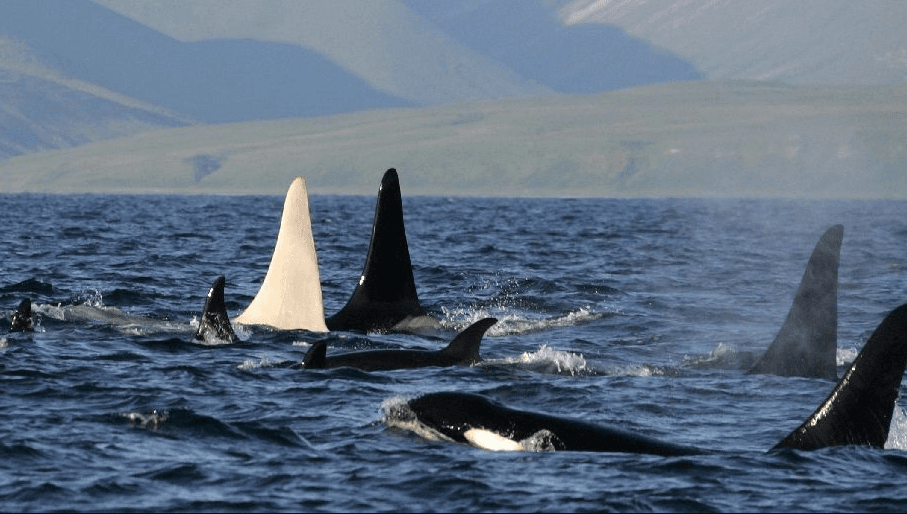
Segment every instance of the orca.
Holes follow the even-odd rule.
[[[369,371],[378,371],[435,366],[467,366],[481,362],[479,349],[483,335],[497,320],[493,318],[485,318],[474,323],[458,334],[445,349],[436,351],[395,349],[349,352],[327,357],[326,352],[326,343],[322,341],[315,343],[308,352],[303,362],[303,367],[309,369],[317,369],[341,367],[349,367]]]
[[[315,332],[325,332],[329,329],[325,324],[319,271],[311,222],[306,182],[304,178],[297,176],[291,184],[286,195],[276,243],[268,270],[258,292],[251,303],[236,319],[237,323],[265,325],[282,330],[302,329]]]
[[[785,376],[799,376],[837,380],[836,352],[837,348],[837,300],[839,259],[843,233],[843,225],[835,225],[827,229],[815,246],[785,322],[773,342],[750,370],[750,374],[771,374]]]
[[[327,328],[332,331],[416,331],[440,327],[440,322],[427,314],[420,304],[416,288],[404,225],[401,191],[396,169],[390,168],[385,172],[379,189],[371,238],[364,268],[358,283],[346,305],[338,312],[326,320]]]
[[[386,417],[389,425],[412,429],[416,432],[492,450],[553,450],[642,453],[668,456],[707,453],[703,449],[676,445],[610,426],[506,407],[479,395],[460,392],[438,392],[420,396],[392,409]],[[769,451],[788,449],[809,450],[832,446],[866,446],[882,448],[887,439],[894,408],[907,361],[907,303],[887,314],[829,396],[804,423]]]
[[[224,296],[225,276],[220,276],[213,284],[208,293],[202,314],[199,320],[199,325],[194,335],[194,340],[205,341],[213,339],[234,343],[240,340],[233,329],[226,309]]]
[[[26,298],[21,301],[16,311],[13,315],[11,321],[10,332],[30,332],[34,330],[34,319],[32,311],[30,299]]]

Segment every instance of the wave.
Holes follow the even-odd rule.
[[[510,308],[500,307],[499,308],[461,309],[443,309],[442,326],[448,329],[459,331],[467,327],[478,320],[489,317],[497,318],[498,322],[490,328],[486,334],[490,336],[521,335],[541,332],[552,328],[573,327],[603,318],[607,313],[596,312],[587,307],[582,308],[549,318],[533,318],[523,313],[510,312]]]

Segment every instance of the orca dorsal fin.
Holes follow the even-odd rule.
[[[415,284],[405,231],[400,186],[396,170],[392,168],[385,172],[379,190],[371,238],[363,271],[358,284],[347,303],[341,310],[326,320],[327,327],[331,330],[387,331],[406,318],[426,315],[419,302]]]
[[[303,367],[310,369],[323,369],[326,365],[326,353],[327,345],[323,340],[318,342],[314,343],[307,353],[303,361]]]
[[[290,185],[285,200],[277,239],[269,268],[257,294],[251,303],[236,319],[238,323],[267,325],[282,330],[302,329],[322,333],[328,330],[325,324],[319,271],[311,222],[306,182],[303,177],[297,177]]]
[[[30,299],[26,298],[21,301],[15,313],[13,314],[11,322],[10,332],[29,332],[34,330],[34,322]]]
[[[225,277],[221,275],[214,283],[208,293],[203,312],[199,321],[199,326],[194,336],[196,340],[205,341],[208,337],[226,341],[236,342],[238,339],[231,325],[226,309],[224,297]]]
[[[882,448],[887,440],[894,408],[907,362],[907,303],[895,309],[881,322],[824,403],[798,428],[775,446],[772,450],[787,448],[807,450],[830,446],[865,445]]]
[[[496,318],[489,317],[480,320],[474,323],[459,333],[441,352],[443,356],[455,359],[459,363],[472,365],[482,361],[479,350],[483,336],[488,329],[497,322]]]
[[[843,225],[833,225],[823,234],[813,251],[785,322],[773,342],[749,373],[837,379],[836,355],[837,345],[837,299],[839,256],[843,235]]]

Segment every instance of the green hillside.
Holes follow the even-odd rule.
[[[395,166],[400,173],[404,194],[449,195],[638,197],[693,196],[828,198],[907,198],[907,86],[788,87],[769,84],[701,82],[649,86],[589,96],[572,95],[365,112],[339,116],[165,129],[65,150],[44,152],[0,161],[0,192],[99,192],[217,194],[283,194],[295,175],[307,177],[310,193],[374,194],[384,169]]]

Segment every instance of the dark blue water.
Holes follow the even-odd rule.
[[[764,452],[800,424],[829,393],[833,383],[816,379],[745,375],[747,363],[768,346],[784,319],[816,240],[833,223],[846,226],[840,266],[838,361],[843,366],[851,360],[886,313],[907,300],[907,203],[827,201],[490,199],[407,197],[403,178],[404,212],[417,285],[424,308],[442,319],[449,332],[438,337],[392,334],[278,332],[236,326],[243,343],[215,345],[190,342],[207,290],[218,275],[227,276],[227,308],[234,317],[254,298],[269,263],[282,209],[283,197],[79,196],[0,195],[4,222],[0,237],[0,307],[6,324],[22,297],[32,298],[41,321],[33,334],[3,334],[0,343],[0,510],[459,511],[907,511],[907,420],[898,404],[887,449],[831,448],[813,452]],[[384,407],[424,393],[444,390],[475,391],[512,406],[616,425],[681,444],[715,449],[707,455],[669,458],[629,454],[490,452],[452,443],[429,441],[384,423]],[[311,210],[327,315],[346,303],[362,270],[374,211],[374,197],[312,196]],[[348,369],[302,371],[288,366],[302,360],[312,341],[326,340],[332,349],[399,347],[436,349],[472,321],[490,315],[500,319],[483,341],[481,366],[366,373]]]

